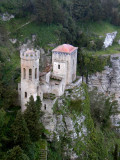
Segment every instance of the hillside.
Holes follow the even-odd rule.
[[[112,46],[111,46],[105,50],[106,49],[102,49],[99,51],[95,51],[94,53],[94,50],[92,54],[96,54],[100,55],[105,54],[112,54],[119,53],[120,49],[120,45],[119,47],[118,41],[120,38],[120,27],[118,26],[113,25],[108,22],[104,21],[99,21],[101,22],[92,22],[82,23],[78,23],[78,25],[82,31],[87,33],[88,35],[91,34],[89,35],[94,34],[100,36],[101,36],[101,37],[104,41],[107,33],[111,33],[117,31],[117,35]]]
[[[72,160],[120,160],[120,130],[119,107],[120,109],[119,84],[120,74],[119,69],[120,59],[119,55],[120,51],[120,44],[118,44],[118,40],[120,40],[120,4],[119,0],[45,0],[1,0],[0,3],[0,160]],[[52,112],[43,112],[42,109],[43,104],[38,95],[35,101],[32,95],[27,103],[27,108],[25,112],[21,112],[21,107],[18,98],[18,84],[21,80],[20,51],[34,48],[40,51],[41,55],[40,56],[39,71],[41,72],[45,71],[46,65],[49,69],[49,64],[51,64],[52,49],[61,44],[70,44],[78,48],[77,63],[77,79],[67,88],[62,96],[57,96],[54,94],[44,94],[42,98],[50,100],[49,110]],[[114,40],[112,45],[105,49],[103,46],[106,34],[117,31],[117,35]],[[79,83],[75,85],[79,78],[84,81]],[[53,106],[51,100],[56,101]],[[40,78],[41,86],[43,83]],[[54,77],[49,77],[53,80],[54,80]],[[21,88],[19,88],[19,92],[21,92]]]

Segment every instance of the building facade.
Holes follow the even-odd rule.
[[[40,52],[37,50],[30,50],[24,51],[22,50],[20,54],[21,62],[21,82],[18,86],[18,92],[20,97],[22,113],[26,109],[26,105],[24,105],[28,102],[31,95],[35,98],[33,99],[36,100],[37,96],[40,96],[42,101],[43,106],[42,109],[45,110],[50,110],[50,106],[52,107],[55,100],[53,100],[53,95],[56,97],[63,95],[65,90],[66,86],[73,82],[76,78],[77,60],[77,52],[78,48],[68,44],[63,44],[52,50],[52,65],[47,66],[46,68],[43,72],[39,72],[39,66]],[[52,95],[52,100],[50,102],[50,99],[48,101],[46,95],[50,98],[51,97],[50,95]]]

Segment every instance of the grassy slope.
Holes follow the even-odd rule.
[[[38,24],[33,21],[33,22],[27,25],[20,29],[17,28],[21,27],[24,24],[32,20],[30,19],[32,18],[26,18],[28,19],[23,18],[21,19],[13,19],[10,21],[5,23],[5,24],[7,28],[8,32],[11,32],[10,37],[15,38],[22,42],[27,38],[31,39],[31,35],[34,34],[36,34],[37,35],[38,43],[39,46],[44,48],[46,47],[47,49],[47,44],[52,43],[59,43],[58,36],[56,35],[56,31],[60,29],[62,27],[53,24],[48,26],[43,24]],[[108,49],[95,52],[95,54],[110,54],[119,53],[120,51],[120,47],[117,42],[120,38],[120,27],[115,26],[107,22],[91,22],[87,23],[79,23],[79,27],[88,34],[94,33],[100,36],[103,36],[104,39],[106,35],[106,33],[110,33],[116,31],[118,32],[117,36],[113,45],[114,46],[109,47]]]
[[[38,39],[38,45],[41,47],[47,48],[48,47],[47,44],[52,43],[58,43],[58,36],[54,33],[61,28],[59,27],[61,26],[53,25],[53,24],[49,26],[42,24],[40,25],[33,22],[20,29],[17,29],[20,27],[31,20],[30,18],[25,19],[26,18],[21,19],[12,19],[12,20],[8,22],[4,22],[4,24],[7,29],[8,33],[10,32],[12,33],[8,36],[11,38],[16,38],[23,43],[26,38],[31,38],[32,33],[33,34],[36,34]],[[118,32],[117,38],[116,39],[112,47],[110,47],[106,50],[96,51],[98,52],[92,52],[92,54],[107,54],[120,53],[120,47],[117,43],[117,40],[120,39],[120,27],[117,27],[106,22],[100,22],[98,23],[93,23],[79,24],[80,28],[81,29],[87,32],[88,34],[92,32],[93,33],[103,36],[105,38],[106,33],[112,32],[117,30]],[[8,80],[11,76],[9,75],[14,73],[12,72],[15,72],[16,68],[20,68],[20,60],[18,51],[16,51],[14,45],[13,47],[13,51],[11,48],[9,51],[9,47],[5,49],[5,48],[0,47],[0,49],[2,53],[7,52],[9,52],[11,56],[11,61],[6,63],[5,71],[7,76],[6,76]],[[7,51],[4,50],[8,49],[7,50]],[[10,53],[12,52],[13,54]]]
[[[108,49],[95,52],[95,54],[111,54],[120,53],[120,44],[119,46],[117,42],[120,38],[120,27],[116,26],[113,25],[107,22],[93,22],[95,23],[89,22],[90,23],[80,24],[79,22],[79,25],[80,29],[81,29],[87,33],[87,34],[94,33],[100,36],[103,36],[104,39],[106,35],[106,33],[111,33],[115,31],[119,32],[118,33],[114,43],[113,46],[109,47]]]
[[[31,39],[31,35],[34,34],[36,34],[37,35],[38,43],[40,47],[43,47],[50,43],[57,43],[58,41],[58,37],[55,32],[61,28],[61,26],[53,25],[55,24],[50,25],[38,24],[34,22],[34,21],[25,26],[21,28],[20,27],[30,21],[33,21],[29,18],[26,19],[24,18],[20,19],[13,19],[5,24],[8,31],[8,32],[12,33],[10,35],[10,37],[15,38],[17,38],[19,41],[24,42],[25,39],[27,38]],[[18,29],[19,28],[21,29]]]

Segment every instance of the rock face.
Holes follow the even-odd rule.
[[[78,115],[75,113],[70,114],[70,111],[66,103],[66,98],[68,98],[68,97],[73,100],[83,99],[83,91],[79,83],[79,86],[78,86],[71,90],[66,90],[64,97],[62,97],[58,98],[57,102],[53,107],[53,113],[45,113],[42,120],[43,124],[45,127],[50,133],[48,136],[49,141],[53,141],[55,136],[59,142],[61,137],[63,137],[66,139],[70,139],[71,145],[70,143],[70,147],[68,143],[65,143],[64,145],[64,155],[69,157],[71,159],[69,160],[74,160],[78,158],[73,148],[74,144],[75,146],[75,141],[79,138],[84,141],[84,137],[87,136],[87,128],[85,124],[86,117],[82,113],[82,112]]]
[[[9,21],[9,20],[14,18],[16,16],[12,15],[11,15],[6,12],[6,13],[1,14],[0,16],[3,21]]]
[[[104,48],[109,48],[107,47],[112,46],[112,44],[117,34],[117,31],[114,32],[105,34],[107,35],[106,36],[104,43],[104,47],[103,45]]]
[[[12,44],[15,44],[17,41],[17,39],[9,39]]]
[[[101,73],[97,73],[91,76],[89,76],[89,78],[88,83],[89,87],[93,89],[93,88],[97,87],[99,92],[103,92],[104,94],[108,96],[111,95],[115,95],[115,98],[118,102],[119,106],[118,110],[120,110],[120,54],[115,54],[110,56],[111,67],[106,66],[104,71]],[[112,118],[113,122],[115,126],[118,126],[120,121],[120,114]]]

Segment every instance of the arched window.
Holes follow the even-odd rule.
[[[27,92],[25,92],[25,98],[27,98]]]
[[[31,81],[32,77],[32,69],[29,69],[29,78]]]
[[[23,68],[23,79],[26,79],[26,70],[27,69]]]
[[[60,69],[60,65],[58,65],[58,69]]]
[[[37,68],[35,68],[35,79],[37,79]]]

